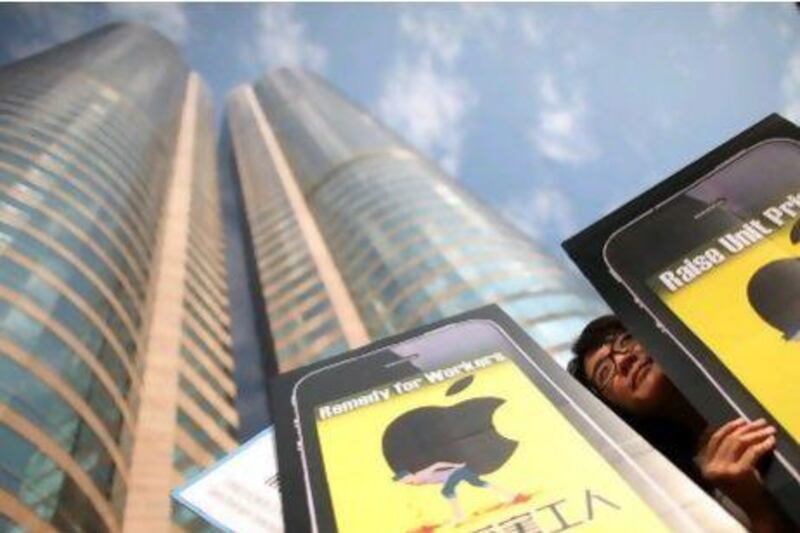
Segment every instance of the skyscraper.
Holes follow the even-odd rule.
[[[313,74],[298,70],[280,69],[251,86],[240,86],[228,99],[228,119],[260,283],[279,370],[287,370],[358,345],[488,303],[498,303],[552,355],[564,362],[571,341],[586,321],[602,309],[598,301],[584,293],[565,269],[398,137]]]
[[[109,26],[0,70],[0,390],[0,530],[82,531],[167,531],[172,521],[169,492],[188,474],[208,464],[234,446],[237,422],[228,319],[228,295],[210,103],[199,77],[189,70],[174,45],[146,27],[126,24]],[[175,510],[175,522],[191,528],[193,517]]]

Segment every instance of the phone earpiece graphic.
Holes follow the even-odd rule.
[[[800,257],[795,257],[774,261],[760,268],[749,281],[747,289],[748,299],[752,307],[761,318],[769,324],[783,333],[783,338],[788,341],[800,341]],[[790,233],[790,243],[797,245],[800,241],[800,219],[794,225]]]

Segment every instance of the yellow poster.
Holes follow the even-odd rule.
[[[650,284],[665,303],[716,355],[728,369],[775,418],[796,441],[800,443],[800,344],[796,333],[800,330],[800,244],[793,243],[792,229],[796,227],[783,216],[780,227],[775,227],[768,218],[756,219],[761,224],[751,228],[761,232],[739,233],[737,242],[729,239],[738,232],[732,231],[707,244],[702,250],[716,249],[722,259],[693,279],[682,282],[680,287],[668,286],[669,278],[651,278]],[[742,240],[749,233],[750,239]]]
[[[477,369],[469,373],[433,370],[399,382],[386,384],[316,408],[316,425],[337,528],[343,532],[534,532],[559,532],[590,525],[592,531],[666,531],[658,517],[604,458],[510,360],[498,352],[472,360]]]

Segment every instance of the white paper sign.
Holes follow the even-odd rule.
[[[270,426],[204,472],[173,492],[173,497],[213,525],[224,530],[238,533],[263,532],[283,532],[283,522],[278,481],[278,470],[275,443],[274,428]]]

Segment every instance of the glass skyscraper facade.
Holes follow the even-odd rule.
[[[452,178],[312,73],[282,68],[250,86],[239,87],[228,99],[228,120],[254,244],[255,258],[279,370],[284,371],[355,346],[488,303],[498,303],[549,352],[562,362],[567,359],[569,346],[584,324],[604,307],[580,287],[564,267],[459,186]]]
[[[0,531],[126,531],[192,528],[198,520],[170,506],[169,491],[186,477],[235,446],[236,413],[232,405],[237,390],[232,378],[224,243],[215,161],[212,116],[209,98],[197,75],[191,72],[173,44],[146,27],[126,24],[109,26],[0,70],[0,395]]]

